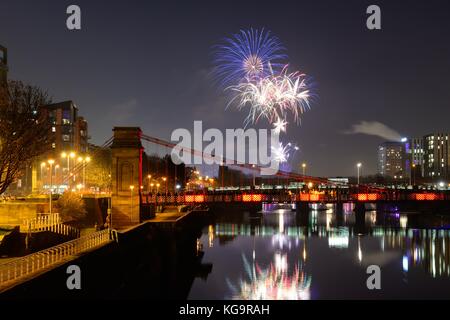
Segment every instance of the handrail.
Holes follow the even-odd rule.
[[[61,224],[61,219],[59,213],[52,213],[50,214],[46,214],[46,215],[24,220],[20,227],[22,228],[20,229],[29,232],[41,231],[45,231],[47,230],[51,227],[55,225]]]
[[[70,236],[77,239],[80,235],[80,230],[76,228],[62,223],[59,213],[53,213],[47,215],[25,220],[23,222],[20,226],[21,231],[28,233],[43,231],[49,231],[63,235]]]
[[[59,263],[69,257],[94,248],[101,245],[112,241],[109,228],[101,231],[95,232],[86,236],[73,240],[64,243],[50,248],[45,249],[0,265],[0,287],[9,281],[13,281],[44,269],[48,267]]]

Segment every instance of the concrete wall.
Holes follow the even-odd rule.
[[[37,213],[42,212],[46,212],[48,205],[47,203],[35,202],[12,202],[8,201],[3,203],[0,202],[0,225],[8,226],[12,226],[19,225],[26,219],[31,219],[36,217]]]

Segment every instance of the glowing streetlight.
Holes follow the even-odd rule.
[[[67,160],[67,183],[69,184],[70,177],[73,176],[70,173],[70,159],[73,158],[71,159],[75,158],[76,155],[75,152],[71,151],[73,152],[62,152],[61,154],[61,158],[63,158]]]
[[[302,174],[304,177],[306,170],[306,163],[302,163],[301,167],[302,165]]]
[[[86,180],[85,182],[86,174],[86,166],[91,160],[92,159],[88,156],[84,157],[84,159],[82,156],[78,157],[78,162],[80,162],[82,163],[83,171],[83,180],[82,178],[83,184],[84,189],[86,186]]]
[[[133,195],[134,185],[130,185],[130,209],[131,207],[130,219],[132,219],[133,213]]]
[[[59,163],[58,165],[57,163],[55,166],[55,173],[54,171],[55,178],[55,182],[58,186],[57,177],[57,171],[60,167]]]
[[[47,162],[41,162],[40,169],[40,175],[41,179],[40,177],[42,184],[42,192],[44,188],[44,176],[43,171],[47,164],[45,163]]]
[[[147,192],[151,192],[150,188],[152,175],[150,174],[148,174],[147,179],[148,179],[147,190],[148,188]]]
[[[52,171],[52,167],[55,161],[53,159],[49,159],[48,162],[50,166],[50,190],[49,209],[49,213],[52,214],[52,194],[53,188]]]
[[[165,185],[165,193],[167,197],[167,179],[168,178],[164,177],[161,179],[164,181]]]
[[[359,186],[360,182],[360,170],[362,166],[362,163],[357,163],[357,183]]]
[[[413,184],[411,185],[415,185],[415,172],[416,164],[413,163],[412,166],[412,174],[410,174],[410,185]],[[413,180],[411,183],[411,179],[413,175]]]

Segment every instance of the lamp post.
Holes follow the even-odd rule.
[[[67,170],[67,180],[69,180],[69,169],[70,165],[69,160],[70,159],[69,156],[66,152],[62,152],[61,154],[61,158],[63,158],[67,160],[66,166]]]
[[[48,162],[50,166],[50,189],[49,206],[49,213],[52,214],[52,198],[53,182],[53,178],[52,180],[53,173],[52,169],[53,167],[54,161],[53,159],[49,159]]]
[[[68,189],[70,186],[70,182],[69,184],[70,176],[70,158],[75,158],[75,152],[71,151],[73,152],[62,152],[61,154],[61,158],[65,158],[67,161],[67,177]]]
[[[147,192],[152,192],[150,191],[151,177],[153,177],[149,174],[147,177],[148,181],[147,186],[148,189]]]
[[[132,220],[133,214],[133,195],[134,185],[130,185],[130,208],[131,206],[130,220]]]
[[[58,164],[55,165],[55,170],[54,174],[55,178],[55,183],[58,185],[57,171],[60,167],[60,165]]]
[[[256,167],[254,163],[252,166],[253,170],[252,169],[253,177],[253,188],[255,188],[256,184],[255,170],[254,168]]]
[[[69,154],[69,158],[70,158],[74,159],[76,155],[76,153],[74,152],[70,152]],[[69,168],[68,166],[69,172],[69,176],[70,174],[70,159],[68,163],[69,164]],[[74,174],[70,175],[73,176],[73,180],[75,183],[75,176]]]
[[[89,163],[91,159],[89,156],[85,156],[87,157],[80,157],[79,156],[78,161],[82,163],[83,169],[83,176],[82,180],[83,188],[84,190],[86,187],[85,179],[86,175],[86,167],[87,163]]]
[[[416,183],[415,175],[416,173],[416,164],[413,163],[412,165],[413,173],[413,187]],[[411,176],[410,174],[410,178],[411,180]],[[410,183],[411,185],[411,182]]]
[[[167,179],[168,178],[164,177],[161,179],[164,181],[165,185],[165,194],[167,197]]]
[[[301,167],[302,165],[302,173],[304,177],[306,170],[306,163],[302,163]]]
[[[46,166],[46,162],[42,162],[40,166],[41,180],[42,185],[41,190],[43,193],[44,189],[44,179],[43,168],[47,167]]]
[[[359,186],[360,182],[360,170],[362,165],[361,163],[357,163],[357,183]]]

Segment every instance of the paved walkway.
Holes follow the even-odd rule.
[[[167,208],[167,212],[157,213],[156,213],[154,218],[147,220],[148,222],[155,223],[176,223],[181,220],[185,217],[189,215],[192,211],[182,212],[178,212],[178,210],[175,206],[175,208]]]

